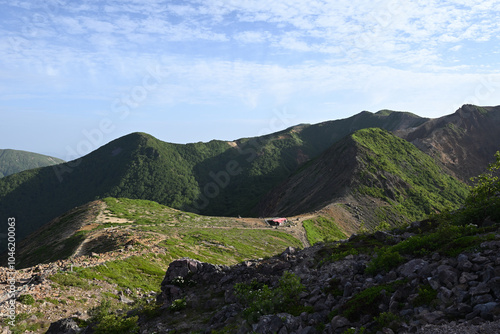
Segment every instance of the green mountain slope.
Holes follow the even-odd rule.
[[[468,193],[468,189],[466,185],[449,175],[443,168],[439,167],[431,157],[423,153],[414,146],[406,141],[380,129],[366,129],[354,133],[352,137],[359,145],[363,154],[360,163],[360,174],[358,191],[381,199],[389,203],[399,212],[412,221],[437,211],[454,208],[462,204]]]
[[[151,201],[109,197],[102,200],[94,201],[73,209],[58,217],[35,232],[17,245],[16,252],[17,268],[21,268],[73,258],[75,262],[93,254],[108,254],[111,259],[117,257],[127,250],[131,249],[162,253],[169,261],[186,256],[213,263],[234,264],[247,259],[269,256],[281,252],[288,246],[302,247],[302,243],[291,234],[291,229],[276,230],[270,227],[261,219],[217,217],[203,216],[173,209]],[[7,257],[3,257],[0,263],[5,265]]]
[[[0,149],[0,178],[6,176],[20,172],[25,170],[54,165],[65,162],[63,160],[48,156],[35,153],[18,150],[6,149]]]
[[[234,142],[235,150],[227,150],[221,155],[197,166],[200,183],[201,194],[193,204],[197,207],[202,206],[201,212],[205,214],[218,215],[257,215],[255,208],[262,196],[288,177],[306,162],[316,157],[342,138],[356,130],[371,127],[378,127],[392,131],[416,127],[424,123],[428,120],[406,112],[372,113],[365,111],[348,118],[311,125],[303,124],[266,136],[241,139]],[[232,176],[226,184],[208,175],[207,170],[211,171],[213,175],[223,175],[229,164],[240,167],[241,174]],[[215,188],[214,183],[219,186],[214,197],[211,191]]]
[[[179,145],[163,143],[146,134],[136,133],[118,139],[78,160],[55,166],[26,171],[0,179],[0,211],[3,217],[15,217],[18,222],[17,229],[17,236],[19,240],[57,216],[74,207],[96,199],[110,196],[140,198],[146,198],[179,206],[196,196],[198,190],[196,182],[191,172],[193,165],[205,158],[205,151],[214,155],[229,147],[228,143],[214,142],[205,144]]]
[[[253,210],[262,196],[293,173],[299,166],[317,155],[354,129],[373,126],[396,130],[421,124],[427,120],[410,114],[397,112],[376,114],[364,112],[349,118],[312,125],[301,125],[261,137],[245,138],[232,142],[214,140],[208,143],[174,144],[163,142],[145,133],[134,133],[115,140],[78,160],[55,166],[27,171],[0,179],[0,219],[6,221],[7,217],[15,217],[19,223],[17,233],[19,240],[54,218],[75,207],[93,200],[110,196],[152,200],[178,209],[210,215],[232,216],[243,215],[247,216],[257,214]]]
[[[415,146],[385,130],[374,128],[360,130],[334,145],[319,157],[309,163],[271,192],[266,195],[259,205],[259,212],[263,215],[293,215],[305,211],[317,210],[332,204],[352,202],[360,205],[357,213],[353,211],[360,221],[372,228],[382,222],[396,222],[416,220],[428,214],[457,206],[462,203],[467,193],[466,185],[450,176],[430,157],[419,150]],[[351,203],[349,207],[357,206]]]

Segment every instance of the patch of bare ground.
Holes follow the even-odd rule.
[[[105,224],[103,223],[109,223],[114,224],[112,223],[119,224],[127,223],[131,223],[133,222],[129,220],[124,218],[120,218],[112,215],[110,211],[107,208],[106,204],[102,201],[103,206],[95,220],[96,220],[97,223]]]

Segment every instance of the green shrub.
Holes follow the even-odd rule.
[[[174,300],[169,308],[170,311],[173,312],[177,312],[183,310],[187,307],[187,303],[185,298],[181,298],[183,299],[178,299]]]
[[[96,334],[114,334],[137,333],[138,331],[137,320],[138,322],[138,316],[128,317],[114,313],[111,308],[111,302],[108,300],[103,300],[101,304],[90,309],[89,312],[90,317],[89,321],[94,328]]]
[[[418,296],[414,299],[413,304],[416,307],[426,305],[430,305],[436,300],[437,296],[437,291],[433,289],[428,285],[423,285],[419,287],[418,292]]]
[[[375,228],[375,231],[385,231],[391,229],[392,226],[390,224],[385,221],[381,221]]]
[[[103,317],[110,311],[111,306],[111,302],[108,300],[104,300],[97,306],[93,307],[89,309],[88,313],[90,317],[90,322],[98,322],[102,321]]]
[[[351,321],[356,321],[359,319],[360,315],[369,314],[376,317],[379,313],[378,305],[383,298],[382,291],[386,291],[387,293],[391,293],[395,291],[397,287],[405,283],[404,279],[390,283],[371,287],[364,290],[355,295],[342,306],[343,315]]]
[[[341,334],[364,334],[366,330],[364,327],[359,328],[355,328],[354,327],[347,329]]]
[[[48,297],[43,298],[48,302],[49,302],[55,305],[59,305],[60,303],[61,302],[57,299]]]
[[[138,316],[128,317],[121,316],[114,314],[108,314],[103,317],[101,322],[96,326],[94,333],[99,334],[115,334],[134,333],[138,333],[139,328],[137,324]]]
[[[35,301],[34,297],[28,294],[22,294],[24,295],[20,295],[18,299],[20,303],[27,305],[31,305],[35,303]]]
[[[470,194],[466,200],[466,215],[470,219],[480,223],[488,216],[496,222],[500,222],[500,179],[498,175],[500,170],[500,152],[496,152],[495,157],[495,162],[489,165],[486,172],[471,180],[476,183],[471,189]]]
[[[392,247],[393,250],[402,254],[414,255],[419,256],[423,256],[431,253],[438,249],[442,244],[440,241],[440,235],[436,233],[432,233],[427,235],[417,235],[403,241],[396,245]]]
[[[466,236],[460,237],[450,241],[449,243],[442,247],[441,252],[446,255],[453,257],[457,256],[461,253],[468,250],[473,250],[479,247],[479,245],[485,241],[491,240],[495,240],[496,238],[495,234],[491,233],[491,234],[479,236]]]
[[[395,331],[397,331],[399,328],[402,321],[401,317],[397,315],[390,312],[384,312],[377,315],[379,316],[374,317],[374,319],[377,325],[375,326],[375,330],[381,330],[384,328],[389,328]]]
[[[239,283],[235,285],[235,290],[237,295],[243,304],[247,306],[243,313],[249,322],[256,322],[261,315],[275,313],[275,303],[273,299],[273,294],[270,288],[266,284],[261,284],[254,280],[248,285],[244,283]]]
[[[375,257],[369,262],[365,271],[369,274],[375,274],[381,272],[386,272],[396,267],[406,260],[398,253],[394,251],[390,249],[383,249],[378,253],[377,257]]]
[[[367,254],[371,254],[375,251],[373,250],[384,247],[384,244],[374,238],[374,236],[369,234],[359,234],[351,236],[349,242],[333,245],[328,245],[324,249],[319,251],[318,254],[323,259],[319,260],[320,265],[325,263],[337,261],[349,255]]]
[[[25,321],[33,314],[29,313],[20,313],[15,316],[14,326],[10,326],[7,318],[3,320],[3,324],[7,329],[7,325],[9,330],[6,332],[13,334],[22,334],[28,332],[37,332],[43,325],[38,322]],[[2,325],[1,321],[0,325]],[[39,315],[36,316],[40,317]]]
[[[116,299],[117,300],[121,298],[117,295],[111,292],[106,291],[102,291],[104,292],[101,292],[101,294],[103,297],[107,297],[112,299]]]
[[[306,309],[299,303],[298,295],[306,289],[300,281],[300,278],[289,272],[285,272],[274,289],[269,288],[266,284],[259,283],[255,280],[249,283],[239,283],[235,285],[236,294],[242,303],[246,306],[244,314],[249,322],[255,322],[261,315],[278,313],[283,312],[289,313],[293,315],[298,315]]]
[[[92,287],[88,281],[87,279],[79,277],[76,273],[56,273],[50,277],[50,280],[61,285],[66,286],[70,286],[77,287],[81,288],[85,290],[89,290],[93,288]]]

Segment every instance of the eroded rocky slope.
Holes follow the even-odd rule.
[[[485,168],[491,161],[493,154],[499,150],[500,134],[499,128],[500,124],[500,107],[482,107],[471,105],[464,105],[453,114],[439,118],[430,120],[415,128],[411,128],[395,131],[397,135],[412,143],[424,152],[432,156],[453,172],[455,176],[466,182],[471,178],[483,172]]]

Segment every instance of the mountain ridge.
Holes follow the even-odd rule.
[[[17,244],[16,251],[16,268],[19,269],[57,261],[69,261],[73,259],[90,257],[93,253],[101,256],[130,248],[129,244],[141,249],[154,248],[170,239],[182,234],[190,237],[194,233],[211,234],[221,230],[234,229],[224,234],[230,235],[239,230],[249,233],[258,230],[273,237],[272,233],[284,233],[290,236],[291,244],[286,244],[285,238],[274,235],[279,244],[298,246],[299,240],[303,247],[307,244],[304,239],[299,220],[295,219],[295,224],[277,231],[270,226],[262,219],[202,216],[170,208],[151,201],[109,197],[102,200],[96,200],[70,210],[46,224]],[[186,254],[194,255],[199,246],[194,249],[186,250]],[[6,265],[6,257],[2,257],[0,265]],[[170,252],[174,252],[174,243],[170,242],[171,246]]]
[[[333,145],[319,157],[307,164],[296,174],[290,177],[263,198],[260,204],[260,215],[296,215],[298,210],[315,211],[337,203],[362,202],[364,210],[363,218],[358,218],[372,229],[382,220],[391,223],[420,219],[436,210],[458,206],[465,198],[467,190],[466,186],[446,175],[441,168],[434,164],[433,160],[408,142],[393,135],[387,131],[375,128],[359,130]],[[440,198],[447,198],[444,202]],[[387,219],[380,219],[383,215]],[[436,196],[437,191],[440,195]]]
[[[163,142],[145,133],[134,133],[118,138],[77,160],[51,167],[23,172],[0,179],[0,217],[16,217],[22,222],[17,235],[21,239],[52,219],[75,207],[99,198],[112,197],[142,198],[155,201],[179,209],[210,215],[235,216],[258,216],[256,208],[263,196],[289,177],[299,168],[319,155],[341,139],[357,130],[374,126],[405,135],[418,133],[414,129],[423,129],[431,120],[406,112],[392,112],[384,110],[374,113],[366,111],[342,120],[329,121],[312,125],[299,125],[265,136],[239,139],[232,142],[214,140],[205,143],[176,144]],[[485,116],[480,113],[476,121],[484,123]],[[491,113],[496,115],[497,109],[493,108]]]
[[[46,155],[22,150],[6,149],[0,149],[0,178],[26,170],[49,166],[65,162],[64,160]]]
[[[453,114],[430,120],[418,127],[404,131],[396,131],[395,134],[412,143],[424,152],[433,157],[449,169],[457,177],[463,181],[469,183],[469,179],[483,172],[488,163],[492,163],[493,154],[500,149],[500,106],[492,107],[481,107],[470,105],[464,105]]]
[[[22,238],[57,216],[76,206],[107,196],[150,199],[175,208],[211,215],[241,216],[255,215],[252,211],[261,196],[287,177],[298,167],[344,136],[350,129],[367,126],[375,121],[379,126],[396,129],[401,122],[422,123],[422,119],[408,120],[408,116],[396,113],[382,117],[366,112],[346,119],[306,126],[302,125],[260,137],[238,139],[236,147],[228,142],[215,140],[205,143],[176,144],[163,142],[145,133],[133,133],[116,139],[79,159],[55,166],[34,171],[26,171],[0,180],[0,217],[15,216],[24,224],[19,226],[18,237]],[[30,202],[29,208],[22,203],[28,198]]]

